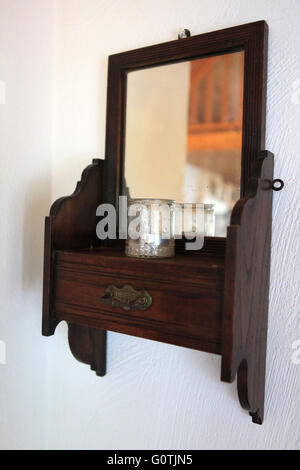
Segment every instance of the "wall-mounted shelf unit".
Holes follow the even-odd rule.
[[[103,376],[106,370],[106,330],[113,331],[218,354],[222,357],[221,380],[231,382],[236,378],[241,405],[250,412],[253,422],[261,424],[263,420],[269,281],[272,202],[273,155],[264,149],[266,70],[267,56],[267,24],[261,21],[224,30],[191,37],[115,55],[109,57],[106,154],[105,160],[96,160],[84,171],[73,195],[56,200],[46,218],[43,315],[43,335],[48,336],[54,334],[57,324],[63,320],[68,323],[70,348],[76,358],[89,365],[98,375]],[[245,51],[241,196],[233,208],[226,238],[206,238],[203,250],[185,253],[178,245],[175,258],[155,260],[129,258],[124,255],[124,241],[118,240],[108,243],[101,242],[96,235],[97,218],[95,209],[103,202],[116,203],[120,191],[124,161],[124,114],[126,98],[126,77],[128,71],[198,57],[223,53],[237,49]]]

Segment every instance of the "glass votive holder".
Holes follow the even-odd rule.
[[[174,233],[175,225],[174,208],[175,202],[167,199],[142,199],[131,199],[128,201],[127,238],[125,246],[125,254],[130,257],[147,258],[167,258],[174,257],[175,253],[175,248]]]
[[[204,232],[205,236],[215,236],[215,219],[214,204],[204,204]]]
[[[215,236],[215,221],[214,204],[178,203],[176,204],[175,221],[175,236],[180,238],[183,235],[197,234],[198,233],[204,234],[204,236]],[[204,227],[197,227],[197,205],[199,209],[204,211],[203,217],[203,221]],[[187,217],[183,214],[186,208],[187,213]]]

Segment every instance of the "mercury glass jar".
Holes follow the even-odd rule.
[[[214,204],[204,204],[204,232],[205,236],[215,236],[215,219]]]
[[[125,249],[125,254],[130,257],[147,258],[168,258],[175,256],[175,244],[174,237],[175,221],[174,210],[175,202],[167,199],[130,199],[128,202],[128,231]]]
[[[175,236],[181,237],[185,230],[187,234],[192,233],[197,233],[196,216],[197,204],[191,203],[186,203],[187,210],[190,211],[190,221],[188,217],[184,223],[184,203],[176,203],[175,231]],[[204,236],[215,236],[215,221],[214,204],[202,204],[204,212]],[[200,202],[197,206],[201,206]],[[203,229],[201,231],[203,234]],[[184,224],[186,225],[184,228]]]

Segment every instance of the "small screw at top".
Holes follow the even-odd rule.
[[[180,39],[187,38],[191,36],[191,34],[190,30],[186,29],[185,29],[180,33],[178,35],[178,39]]]

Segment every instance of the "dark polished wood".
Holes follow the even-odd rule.
[[[91,365],[98,375],[105,374],[106,348],[106,330],[114,331],[222,355],[222,380],[232,382],[238,371],[238,390],[242,406],[250,411],[253,421],[261,424],[263,419],[267,322],[271,232],[273,161],[273,155],[264,151],[257,161],[256,176],[251,182],[249,197],[238,201],[233,211],[226,241],[226,261],[219,250],[213,256],[213,239],[205,240],[209,248],[190,254],[179,252],[172,259],[147,260],[125,257],[123,241],[117,241],[113,247],[90,246],[93,234],[82,239],[82,248],[78,249],[78,237],[72,244],[72,236],[68,237],[67,247],[63,249],[60,235],[68,221],[74,219],[78,207],[85,207],[84,203],[71,196],[65,200],[64,218],[59,215],[64,206],[62,199],[56,214],[46,218],[43,334],[48,336],[54,333],[56,325],[64,319],[69,324],[69,343],[73,354],[80,361]],[[126,312],[120,307],[104,305],[100,301],[106,288],[111,285],[119,287],[130,285],[137,289],[146,289],[154,299],[151,307],[145,311]],[[84,181],[79,187],[77,199],[86,199],[85,187],[90,189],[89,198],[96,196],[99,181],[94,175],[101,173],[101,161],[88,167]],[[90,217],[95,215],[97,204],[97,195],[91,207]],[[56,237],[60,242],[55,248]]]
[[[75,249],[92,248],[99,245],[95,229],[97,221],[96,210],[101,201],[103,168],[103,160],[93,160],[92,165],[88,166],[82,174],[81,180],[77,184],[75,191],[71,196],[59,198],[50,208],[50,216],[46,217],[45,224],[44,280],[43,295],[43,316],[42,333],[46,336],[53,335],[60,320],[55,311],[56,274],[55,269],[55,249]],[[104,375],[106,368],[106,331],[100,330],[96,331],[92,328],[68,323],[70,348],[74,356],[82,362],[90,364],[92,369],[99,375]]]
[[[254,423],[262,424],[264,412],[264,396],[268,308],[272,213],[272,192],[270,188],[273,178],[273,155],[269,152],[263,152],[258,160],[256,171],[257,177],[252,179],[250,189],[252,197],[241,199],[235,206],[232,213],[231,224],[228,228],[225,273],[224,304],[222,334],[222,358],[221,379],[228,382],[232,382],[238,372],[238,388],[239,398],[242,406],[249,411]]]
[[[250,179],[255,176],[253,172],[256,160],[261,150],[265,149],[265,121],[268,27],[265,21],[256,22],[234,27],[155,45],[109,56],[108,75],[105,168],[105,180],[111,183],[104,188],[104,200],[115,204],[118,199],[124,166],[126,99],[127,73],[134,70],[205,57],[218,54],[229,53],[240,50],[244,50],[244,89],[243,112],[242,151],[241,182],[241,197],[247,197]]]
[[[146,260],[126,257],[123,251],[103,249],[89,251],[56,251],[55,271],[56,281],[55,312],[59,319],[110,330],[220,354],[221,350],[221,330],[224,276],[224,260],[209,258],[202,256],[191,256],[177,255],[174,259]],[[101,298],[110,284],[120,288],[128,285],[147,291],[153,299],[151,307],[144,311],[134,310],[126,312],[120,307],[102,304]]]
[[[53,335],[58,323],[63,320],[69,324],[69,342],[72,353],[79,360],[89,365],[99,375],[104,375],[106,368],[106,330],[114,331],[222,355],[221,380],[231,382],[238,375],[238,389],[241,405],[249,411],[255,424],[263,421],[270,252],[272,203],[273,155],[264,150],[266,57],[267,53],[267,25],[262,21],[111,56],[109,60],[107,113],[106,160],[95,160],[83,173],[74,193],[55,202],[45,223],[44,288],[43,299],[43,335]],[[123,161],[126,90],[126,74],[130,70],[215,54],[226,53],[241,49],[245,50],[245,69],[241,198],[234,207],[226,238],[206,237],[203,249],[198,252],[184,251],[184,240],[176,240],[176,254],[174,259],[148,260],[125,257],[123,240],[114,240],[109,244],[98,241],[96,234],[97,217],[96,210],[100,203],[114,203],[119,193],[123,171]],[[127,285],[138,291],[147,291],[152,301],[150,307],[144,310],[126,309],[102,300],[111,285],[117,290]]]
[[[68,339],[70,348],[75,358],[79,361],[90,365],[91,369],[99,376],[104,376],[106,372],[106,361],[107,339],[106,331],[99,329],[92,328],[89,326],[85,326],[78,324],[68,322]]]

